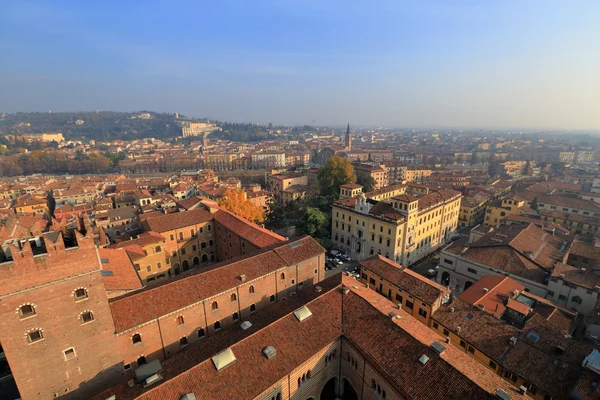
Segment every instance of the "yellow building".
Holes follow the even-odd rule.
[[[26,194],[16,199],[13,206],[16,213],[21,214],[33,215],[37,215],[41,214],[50,215],[50,211],[47,202],[46,196],[29,194]]]
[[[447,242],[457,228],[461,194],[456,191],[444,189],[433,189],[427,194],[401,194],[392,196],[388,195],[397,191],[406,191],[406,187],[392,187],[390,192],[383,190],[376,191],[379,201],[367,193],[351,198],[344,198],[334,202],[332,210],[332,238],[334,246],[348,252],[353,259],[363,260],[375,254],[379,254],[407,266],[425,256]]]
[[[474,226],[483,222],[486,209],[486,202],[492,197],[483,193],[479,193],[474,195],[461,198],[461,205],[459,217],[459,223],[461,227]]]
[[[167,263],[166,238],[160,234],[155,232],[145,232],[134,239],[117,243],[111,247],[124,249],[133,263],[140,278],[144,284],[157,280],[167,280],[171,275],[171,265]]]
[[[345,184],[340,186],[340,198],[344,198],[353,197],[358,195],[362,193],[363,186],[358,184]]]
[[[289,173],[287,174],[277,174],[269,175],[267,181],[267,187],[273,194],[274,199],[280,204],[284,204],[288,201],[294,199],[294,192],[296,192],[296,199],[299,194],[294,190],[283,193],[292,186],[301,186],[303,187],[308,185],[308,177],[300,173]],[[300,193],[309,189],[298,188]]]
[[[422,182],[427,178],[431,176],[432,171],[429,169],[425,169],[413,167],[407,167],[405,179],[408,182],[413,182],[415,183]]]
[[[402,309],[427,326],[432,314],[443,304],[450,300],[450,290],[443,286],[422,276],[421,275],[377,254],[361,262],[361,282],[398,304]]]
[[[512,196],[510,196],[503,199],[497,200],[487,205],[485,214],[484,223],[486,226],[496,227],[500,226],[502,220],[509,215],[521,215],[530,210],[525,201]]]

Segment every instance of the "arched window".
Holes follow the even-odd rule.
[[[232,293],[230,297],[232,302],[233,302],[237,301],[237,297],[235,293]]]
[[[202,328],[201,328],[197,331],[198,337],[199,338],[203,338],[205,335],[205,330]]]
[[[256,293],[255,292],[255,289],[253,285],[250,285],[249,289],[249,293],[252,294]]]
[[[285,273],[282,272],[280,275],[280,280],[285,280]]]
[[[160,246],[156,246],[155,249],[155,253],[159,253],[161,252],[161,248]]]
[[[177,317],[177,324],[179,325],[183,325],[184,323],[184,317],[180,315],[180,316]]]
[[[252,313],[256,311],[256,307],[255,304],[251,304],[250,307],[250,312]]]
[[[187,337],[183,336],[185,337],[180,338],[180,346],[182,347],[187,346],[188,342]]]
[[[221,329],[221,326],[220,321],[216,321],[213,326],[214,326],[214,330],[216,331]]]
[[[582,304],[582,298],[579,296],[576,295],[572,297],[572,301],[575,303],[580,304]]]
[[[193,237],[195,233],[194,229],[192,228],[190,231],[190,235]]]
[[[212,310],[214,311],[218,310],[218,303],[219,302],[216,301],[212,302],[211,307]]]
[[[87,323],[93,321],[94,319],[93,313],[90,311],[86,311],[80,315],[80,319],[82,323]]]
[[[138,333],[137,333],[132,336],[132,343],[134,344],[141,343],[142,341],[141,335]]]
[[[32,316],[36,314],[36,312],[34,306],[29,304],[28,304],[21,306],[19,309],[19,311],[21,318],[24,318]]]
[[[75,299],[77,300],[81,300],[87,298],[88,296],[87,290],[83,288],[80,288],[75,290]]]
[[[311,378],[311,370],[308,370],[306,374],[306,378],[309,379]]]
[[[181,231],[179,234],[179,239],[182,240],[183,240],[183,234]]]

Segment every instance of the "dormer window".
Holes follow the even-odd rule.
[[[34,306],[29,304],[28,304],[21,306],[19,309],[20,316],[21,318],[25,318],[30,317],[36,315],[36,312]]]

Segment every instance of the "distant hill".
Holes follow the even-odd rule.
[[[66,139],[91,139],[103,141],[123,139],[127,140],[153,137],[158,138],[168,138],[181,136],[181,126],[176,121],[174,114],[158,113],[143,111],[131,113],[104,111],[102,112],[60,112],[44,113],[40,112],[28,113],[4,114],[0,121],[0,134],[7,135],[33,134],[47,132],[61,132]]]

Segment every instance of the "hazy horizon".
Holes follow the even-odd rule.
[[[446,129],[600,131],[600,23],[600,3],[591,1],[571,2],[558,1],[442,2],[383,1],[375,7],[369,3],[260,0],[252,3],[227,1],[212,4],[153,2],[132,4],[110,1],[99,3],[59,1],[50,4],[10,0],[0,5],[0,35],[5,63],[0,64],[0,112],[59,111],[87,110],[179,112],[191,117],[205,117],[225,121],[296,125],[341,126],[350,121],[352,126]]]

